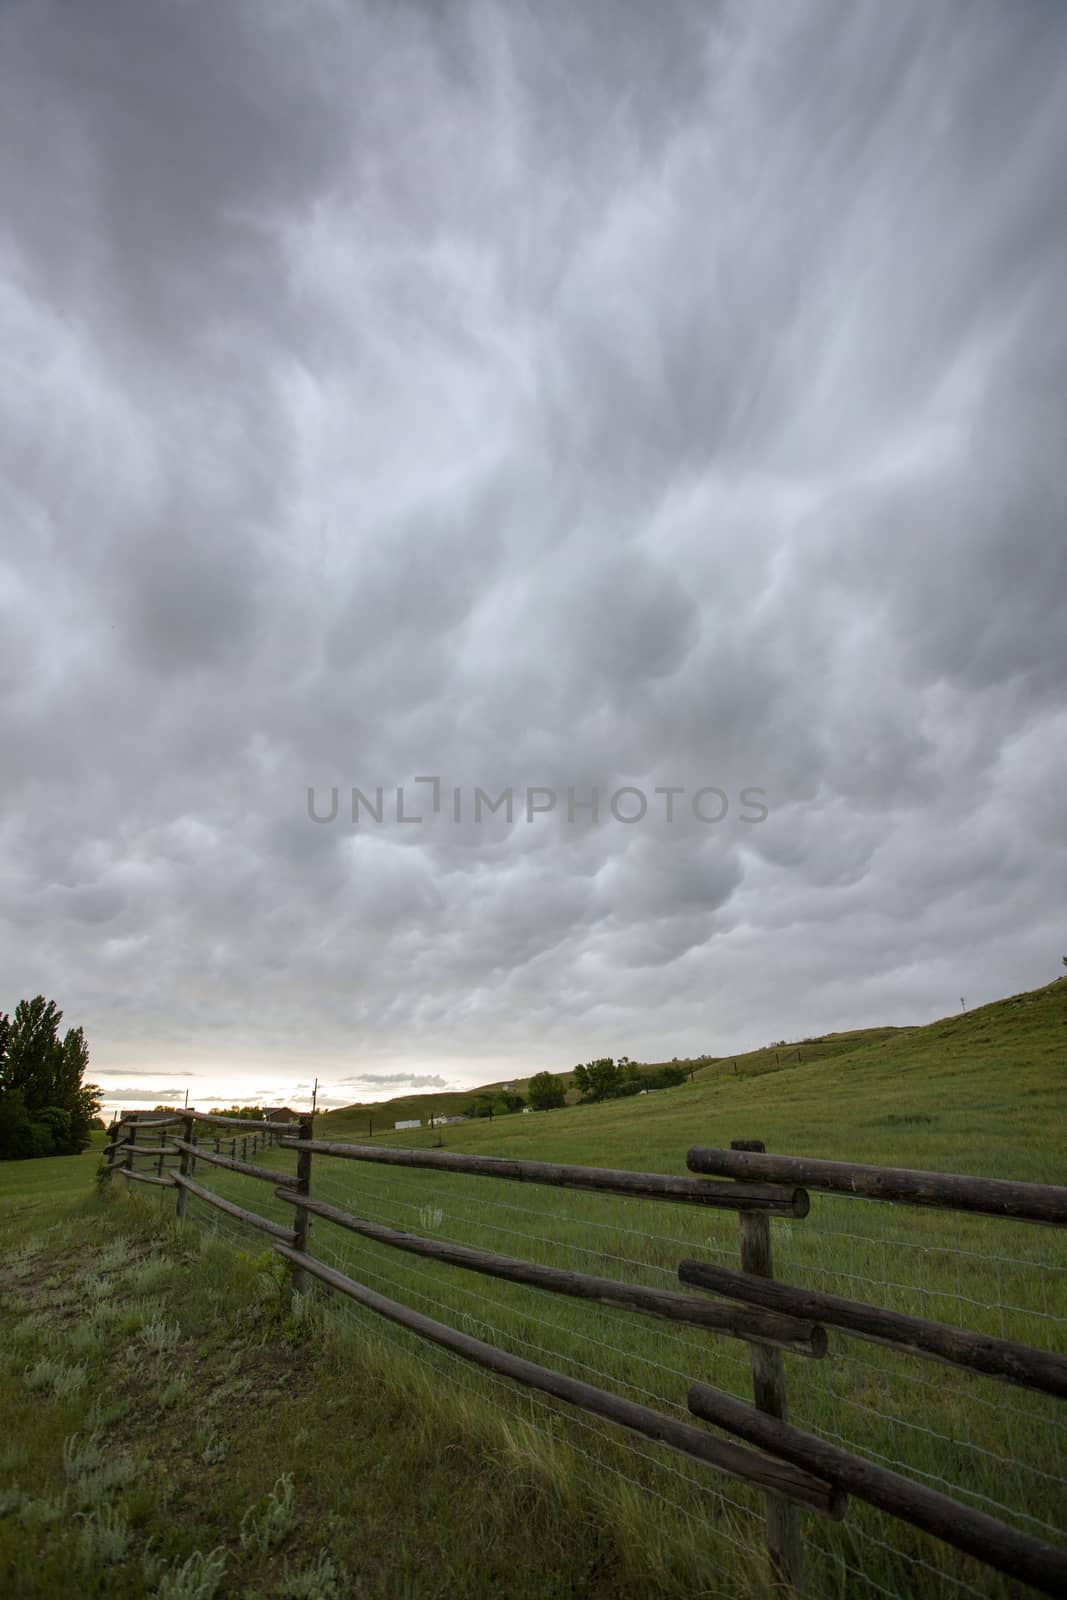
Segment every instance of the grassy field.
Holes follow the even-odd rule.
[[[0,1227],[23,1251],[3,1277],[4,1405],[17,1418],[0,1465],[0,1579],[11,1593],[54,1594],[43,1553],[58,1539],[68,1560],[105,1537],[108,1506],[125,1508],[131,1543],[98,1593],[182,1595],[209,1591],[168,1587],[195,1550],[222,1552],[225,1594],[761,1596],[767,1592],[758,1496],[697,1466],[496,1381],[349,1305],[297,1317],[261,1238],[196,1202],[178,1233],[169,1194],[91,1199],[93,1160],[83,1157],[0,1168]],[[705,1064],[688,1085],[639,1098],[374,1140],[683,1173],[688,1145],[760,1136],[771,1150],[1061,1182],[1067,981],[926,1027],[836,1036]],[[1067,1431],[1054,1401],[834,1335],[825,1362],[785,1357],[792,1420],[1054,1540],[1067,1504]],[[1052,1230],[815,1196],[807,1220],[772,1224],[778,1277],[1067,1351],[1067,1242]],[[670,1288],[684,1255],[737,1264],[737,1219],[710,1211],[315,1158],[313,1192],[363,1217],[532,1259]],[[403,1255],[315,1220],[311,1250],[369,1285],[493,1342],[681,1416],[694,1377],[751,1397],[746,1345],[563,1299]],[[1027,1591],[856,1504],[840,1527],[802,1512],[811,1595],[1007,1596]],[[63,1437],[106,1427],[123,1453],[163,1474],[153,1495],[131,1484],[72,1519],[78,1480],[63,1473]],[[293,1472],[297,1524],[265,1555],[240,1539],[241,1517],[270,1517],[268,1498],[281,1472]],[[282,1220],[293,1214],[267,1185],[200,1164],[197,1177],[216,1191]],[[88,1370],[80,1397],[50,1393],[42,1359]],[[160,1422],[184,1411],[198,1427],[196,1451],[165,1448]],[[360,1139],[366,1124],[357,1110],[319,1119],[319,1136]],[[85,1324],[116,1317],[96,1351],[79,1352]],[[167,1355],[154,1347],[160,1322],[179,1331]],[[122,1363],[126,1348],[135,1352],[136,1393]],[[276,1148],[263,1159],[285,1169],[293,1157]]]

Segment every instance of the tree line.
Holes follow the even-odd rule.
[[[625,1056],[617,1062],[612,1058],[599,1058],[591,1062],[577,1065],[573,1070],[572,1084],[578,1091],[581,1103],[592,1103],[635,1095],[642,1091],[662,1089],[682,1084],[688,1074],[688,1068],[680,1064],[668,1064],[651,1071],[644,1071]],[[542,1072],[530,1079],[528,1086],[529,1104],[536,1111],[564,1106],[567,1086],[563,1076]]]
[[[14,1014],[0,1013],[0,1160],[79,1154],[89,1146],[93,1124],[99,1125],[100,1088],[84,1081],[90,1051],[82,1027],[71,1028],[60,1038],[62,1015],[55,1002],[40,995],[17,1004]]]

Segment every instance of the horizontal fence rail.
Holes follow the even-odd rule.
[[[181,1115],[176,1114],[161,1117],[143,1118],[124,1122],[118,1125],[126,1128],[139,1130],[175,1126],[179,1125],[185,1118]]]
[[[680,1282],[786,1315],[818,1321],[845,1330],[874,1343],[893,1346],[1058,1397],[1067,1399],[1067,1357],[1008,1341],[818,1291],[796,1288],[778,1281],[696,1260],[683,1260],[677,1269]]]
[[[270,1235],[275,1238],[289,1242],[294,1236],[293,1230],[284,1227],[217,1195],[180,1172],[173,1172],[169,1181],[192,1194],[202,1201],[246,1224]]]
[[[599,1191],[645,1199],[656,1199],[740,1211],[756,1211],[784,1217],[803,1218],[809,1211],[809,1199],[802,1187],[744,1183],[715,1185],[699,1179],[495,1157],[474,1156],[444,1151],[372,1146],[348,1143],[284,1138],[278,1142],[284,1147],[375,1164],[427,1169],[568,1188]]]
[[[791,1463],[825,1479],[998,1570],[1054,1596],[1067,1595],[1067,1552],[1026,1535],[937,1491],[804,1432],[708,1386],[696,1384],[689,1391],[689,1408],[694,1414]]]
[[[817,1324],[805,1320],[719,1304],[704,1299],[557,1268],[415,1235],[356,1217],[336,1207],[280,1189],[277,1197],[354,1232],[397,1249],[509,1281],[539,1287],[545,1290],[644,1313],[662,1319],[689,1323],[752,1342],[768,1343],[793,1353],[811,1357],[823,1357],[827,1345],[825,1331]]]
[[[687,1165],[691,1171],[744,1181],[803,1185],[807,1188],[845,1196],[949,1209],[1017,1220],[1067,1225],[1067,1188],[1046,1185],[869,1165],[746,1150],[697,1147],[688,1150]]]
[[[209,1164],[247,1176],[259,1178],[280,1186],[288,1186],[294,1182],[293,1175],[266,1168],[229,1156],[206,1150],[203,1146],[184,1139],[177,1139],[175,1143],[175,1153],[183,1152]],[[145,1147],[146,1152],[151,1152],[152,1147]]]
[[[724,1443],[702,1430],[578,1380],[546,1368],[463,1333],[381,1295],[310,1256],[276,1244],[278,1253],[298,1267],[361,1305],[476,1364],[600,1416],[672,1448],[741,1481],[764,1487],[838,1520],[845,1514],[846,1498],[810,1473],[793,1468],[783,1476],[781,1463],[751,1452],[724,1448]]]
[[[253,1132],[270,1132],[277,1133],[298,1128],[300,1122],[245,1119],[216,1114],[188,1113],[194,1121],[219,1126],[238,1128]]]
[[[126,1179],[168,1188],[174,1187],[174,1175],[165,1178],[157,1175],[143,1173],[120,1167],[115,1169]]]

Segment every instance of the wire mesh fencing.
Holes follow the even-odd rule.
[[[784,1354],[790,1420],[799,1427],[1052,1543],[1062,1541],[1067,1499],[1067,1418],[1058,1399],[831,1330],[824,1360]],[[775,1277],[781,1282],[821,1290],[1059,1353],[1067,1353],[1067,1237],[1058,1229],[815,1196],[809,1217],[772,1222]],[[313,1196],[370,1222],[431,1238],[652,1287],[678,1289],[678,1261],[689,1257],[736,1269],[741,1264],[737,1218],[728,1213],[442,1173],[372,1166],[319,1154],[314,1159]],[[312,1216],[308,1252],[368,1287],[501,1348],[691,1422],[686,1395],[691,1383],[707,1383],[750,1402],[752,1378],[747,1344],[700,1328],[619,1312],[407,1254]],[[334,1311],[373,1339],[387,1338],[435,1379],[492,1403],[504,1417],[567,1449],[595,1478],[602,1475],[701,1542],[711,1567],[725,1560],[750,1564],[755,1594],[766,1574],[762,1493],[486,1371],[339,1298]],[[844,1524],[804,1514],[806,1590],[812,1596],[888,1595],[1011,1597],[1034,1592],[891,1517],[853,1500]],[[251,1177],[212,1168],[211,1189],[290,1227],[294,1205]],[[230,1244],[261,1251],[270,1246],[253,1230],[190,1196],[186,1217]],[[292,1150],[273,1148],[265,1163],[287,1172],[296,1165]]]

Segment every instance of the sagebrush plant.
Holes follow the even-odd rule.
[[[92,1430],[98,1428],[109,1428],[129,1415],[132,1408],[132,1401],[127,1395],[110,1395],[105,1389],[101,1389],[93,1397],[85,1411],[84,1419],[86,1426]]]
[[[215,1600],[226,1571],[226,1554],[221,1545],[207,1553],[196,1551],[183,1563],[162,1575],[153,1600]]]
[[[69,1347],[72,1354],[82,1357],[89,1357],[99,1352],[107,1341],[111,1320],[109,1306],[101,1306],[82,1318],[71,1330],[68,1337]]]
[[[188,1381],[184,1373],[179,1373],[168,1381],[158,1396],[157,1404],[159,1408],[164,1410],[169,1409],[186,1398],[189,1391]]]
[[[138,1457],[128,1454],[110,1454],[98,1466],[80,1473],[71,1480],[68,1486],[68,1499],[79,1511],[90,1511],[106,1504],[111,1496],[117,1492],[126,1490],[137,1478],[143,1469],[143,1464]]]
[[[153,1353],[161,1355],[174,1349],[181,1337],[180,1325],[176,1321],[167,1319],[161,1316],[156,1316],[141,1327],[138,1333],[138,1340]]]
[[[89,1371],[84,1363],[69,1363],[43,1356],[26,1372],[25,1381],[28,1387],[34,1390],[47,1392],[50,1399],[60,1401],[73,1399],[84,1389]]]
[[[16,1324],[7,1330],[7,1338],[17,1344],[33,1344],[49,1327],[48,1318],[41,1312],[32,1311],[24,1313]]]
[[[69,1513],[66,1496],[24,1497],[17,1515],[20,1526],[27,1531],[49,1529],[66,1519]]]
[[[344,1570],[336,1564],[328,1551],[322,1549],[313,1563],[304,1565],[294,1570],[287,1564],[279,1583],[278,1593],[281,1600],[341,1600],[348,1591]]]
[[[95,1272],[102,1275],[113,1273],[125,1267],[129,1263],[130,1251],[129,1244],[123,1240],[118,1240],[104,1247],[100,1252],[95,1261]]]
[[[217,1465],[225,1460],[228,1452],[228,1446],[215,1421],[211,1416],[201,1416],[197,1422],[194,1439],[194,1447],[205,1465]]]
[[[157,1291],[171,1277],[171,1266],[166,1260],[156,1257],[143,1261],[130,1268],[123,1274],[121,1282],[125,1291],[136,1295],[145,1296]]]
[[[294,1508],[294,1486],[292,1473],[284,1473],[278,1478],[266,1499],[261,1505],[249,1507],[242,1518],[239,1530],[241,1547],[262,1555],[269,1554],[285,1542],[296,1528],[297,1520]]]
[[[63,1441],[62,1458],[64,1474],[68,1482],[84,1476],[102,1467],[107,1453],[103,1430],[97,1429],[87,1435],[77,1432],[67,1435]]]
[[[129,1552],[131,1541],[129,1522],[124,1512],[110,1504],[84,1515],[78,1539],[80,1557],[85,1566],[90,1569],[123,1561]]]

